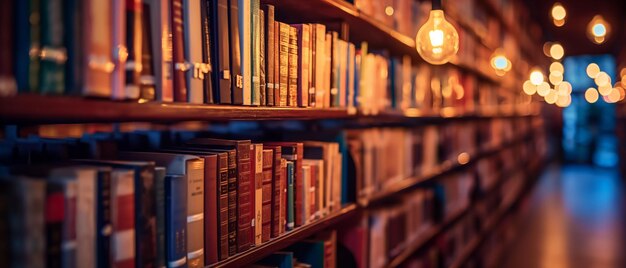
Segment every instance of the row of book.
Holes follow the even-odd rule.
[[[119,151],[113,160],[92,159],[88,160],[70,160],[57,163],[6,164],[2,166],[2,218],[12,220],[3,224],[8,239],[3,239],[3,248],[10,249],[5,262],[26,267],[131,267],[204,267],[266,242],[285,233],[313,222],[341,209],[342,158],[336,143],[322,142],[275,142],[253,143],[249,140],[231,140],[202,138],[154,151]],[[40,141],[42,147],[67,146],[72,140]],[[109,149],[106,143],[99,144],[104,150]],[[15,206],[8,206],[9,202],[16,202]]]
[[[4,57],[3,75],[18,82],[0,83],[2,96],[16,90],[46,94],[65,94],[148,101],[204,103],[302,107],[356,107],[367,113],[376,113],[383,110],[415,108],[437,112],[440,108],[453,107],[462,112],[473,112],[477,103],[484,105],[499,105],[498,99],[482,97],[481,82],[474,74],[459,71],[457,67],[437,68],[412,62],[410,56],[390,57],[388,52],[368,49],[367,43],[356,45],[348,41],[347,31],[330,25],[315,23],[285,24],[275,18],[275,6],[259,4],[259,0],[251,1],[223,0],[210,2],[197,0],[181,1],[118,0],[109,2],[42,0],[24,2],[11,0],[5,10],[12,23],[5,24],[7,37],[2,44],[15,52]],[[26,20],[44,13],[42,20]],[[525,103],[508,100],[510,104]]]

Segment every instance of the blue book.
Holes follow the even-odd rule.
[[[187,241],[187,187],[185,175],[167,175],[165,178],[165,229],[166,259],[167,267],[187,267]]]
[[[293,256],[294,256],[293,252],[276,252],[258,262],[261,264],[268,265],[280,268],[292,268],[294,264]]]
[[[295,213],[294,209],[295,205],[294,197],[295,193],[294,192],[295,182],[294,163],[291,161],[287,161],[287,170],[286,175],[287,173],[287,219],[286,230],[289,231],[294,229],[295,223]]]

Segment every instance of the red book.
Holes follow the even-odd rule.
[[[270,149],[263,149],[263,169],[262,192],[262,221],[261,219],[262,227],[262,242],[269,241],[271,234],[272,212],[272,190],[274,154],[274,150]]]
[[[185,73],[188,69],[184,55],[184,45],[183,16],[183,5],[182,0],[172,0],[171,5],[172,33],[172,46],[174,70],[173,74],[174,86],[174,101],[181,102],[187,102],[187,89]]]
[[[111,182],[112,222],[114,231],[113,236],[113,261],[114,267],[127,268],[135,267],[135,250],[129,250],[129,245],[134,244],[135,238],[135,216],[134,195],[135,191],[134,186],[134,171],[130,170],[114,169],[111,175]]]
[[[295,226],[302,226],[304,223],[302,212],[304,203],[304,194],[302,190],[304,186],[303,183],[302,165],[304,153],[303,143],[297,142],[274,142],[267,145],[276,145],[281,146],[281,151],[282,157],[289,161],[293,161],[295,166],[295,172],[294,170],[295,180],[294,190],[295,192],[294,206],[295,212]],[[283,183],[283,189],[286,189],[286,182],[286,178],[282,178],[285,180]],[[286,197],[284,202],[286,205]]]
[[[218,190],[219,182],[217,178],[219,172],[217,163],[218,155],[204,155],[205,170],[204,194],[205,202],[205,217],[204,221],[205,225],[205,264],[211,264],[216,262],[219,260],[218,255],[218,247],[220,244],[220,236],[218,218],[220,201],[218,202],[220,197]]]
[[[283,174],[281,166],[281,161],[282,157],[281,150],[282,152],[281,146],[275,146],[264,144],[264,148],[271,149],[273,153],[273,160],[271,190],[271,237],[276,237],[284,232],[284,228],[281,229],[281,225],[280,216],[281,212],[287,208],[281,204],[281,189],[280,184]]]

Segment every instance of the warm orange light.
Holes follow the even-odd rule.
[[[560,72],[562,75],[564,72],[564,66],[559,62],[552,62],[549,68],[550,72]]]
[[[561,44],[557,43],[553,43],[549,50],[550,56],[551,57],[556,60],[560,60],[564,55],[565,52],[563,47]]]
[[[599,95],[595,88],[588,88],[585,92],[585,100],[589,103],[594,103],[598,101]]]
[[[546,82],[544,82],[537,86],[537,94],[543,97],[547,96],[550,93],[551,89],[548,83]]]
[[[610,32],[610,26],[608,22],[604,20],[602,16],[596,15],[589,23],[587,27],[587,35],[594,43],[598,44],[602,44],[608,36]]]
[[[595,78],[600,71],[600,70],[599,66],[595,63],[590,63],[586,68],[586,72],[587,74],[590,78],[595,79]]]
[[[537,86],[536,86],[530,82],[532,81],[526,80],[523,84],[523,89],[524,93],[530,96],[536,93],[537,91]]]
[[[557,3],[554,4],[551,10],[551,14],[553,19],[556,20],[561,21],[559,20],[564,20],[567,14],[566,15],[566,11],[562,4],[557,2]]]

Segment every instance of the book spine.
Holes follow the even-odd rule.
[[[133,248],[135,245],[135,235],[134,223],[135,207],[133,201],[135,190],[133,182],[133,177],[134,173],[131,171],[120,171],[114,170],[112,174],[112,219],[114,232],[113,237],[113,256],[112,260],[115,267],[132,267],[135,263],[135,253]]]
[[[65,65],[67,57],[66,49],[63,43],[63,8],[61,0],[41,0],[41,39],[40,72],[39,76],[40,84],[40,92],[46,94],[59,94],[63,93],[65,86]]]
[[[218,175],[218,159],[217,155],[210,155],[204,158],[205,163],[204,172],[204,213],[205,235],[204,239],[205,251],[205,264],[211,264],[217,262],[219,259],[219,247],[220,243],[219,220],[220,199]]]
[[[263,144],[253,144],[255,148],[254,163],[254,181],[250,181],[254,186],[254,207],[253,222],[254,234],[252,242],[256,245],[260,245],[262,241],[262,218],[263,196],[263,180],[264,176],[263,171],[263,162],[264,158],[263,151]]]
[[[64,194],[65,202],[63,226],[63,242],[62,246],[63,254],[63,267],[76,267],[76,243],[77,245],[76,236],[76,229],[77,207],[77,184],[75,180],[65,182],[66,184]]]
[[[240,97],[242,102],[236,104],[251,105],[252,97],[252,62],[251,64],[252,56],[252,29],[251,0],[238,0],[238,7],[239,13],[238,17],[239,21],[238,28],[239,26],[239,43],[241,54],[240,60],[241,76],[243,81],[241,94]]]
[[[163,0],[149,1],[143,0],[151,5],[150,12],[150,23],[152,28],[151,37],[151,43],[152,45],[155,82],[157,89],[156,94],[156,98],[163,102],[173,102],[173,86],[172,41],[172,29],[171,25],[172,21],[171,17],[169,0]]]
[[[318,184],[316,168],[313,166],[303,166],[303,171],[305,178],[307,175],[310,179],[310,185],[309,196],[310,208],[308,216],[310,220],[315,219],[317,216],[318,207],[319,203],[317,199],[317,191],[321,189]]]
[[[212,77],[213,66],[212,63],[212,53],[211,48],[213,40],[211,38],[210,20],[209,13],[209,7],[210,3],[206,0],[202,0],[200,4],[202,35],[202,62],[200,65],[201,68],[197,74],[197,76],[202,78],[203,82],[203,94],[204,98],[203,102],[211,104],[215,102],[213,94]]]
[[[156,79],[154,71],[154,62],[153,56],[155,51],[151,40],[153,34],[152,29],[150,26],[150,20],[151,14],[149,13],[150,9],[149,5],[146,3],[142,3],[142,20],[141,27],[142,41],[141,66],[142,66],[139,79],[139,98],[143,101],[153,101],[157,99],[156,92]]]
[[[230,38],[228,29],[229,13],[229,9],[228,0],[217,0],[211,2],[209,14],[212,20],[211,27],[212,40],[214,40],[212,47],[213,55],[211,64],[216,70],[212,72],[213,76],[213,91],[216,103],[225,104],[229,104],[232,102],[231,95],[231,86],[230,51]]]
[[[303,107],[309,107],[309,73],[310,63],[309,61],[310,57],[309,53],[310,53],[309,45],[310,41],[309,37],[310,35],[310,28],[308,24],[293,25],[297,31],[297,57],[298,61],[297,76],[297,102],[298,106]]]
[[[251,79],[252,77],[251,86],[251,105],[261,105],[260,96],[261,98],[260,87],[260,58],[261,54],[260,47],[261,38],[260,17],[260,0],[250,0],[251,14],[251,24],[250,28],[251,34],[251,47],[250,45],[251,53]]]
[[[82,62],[83,54],[83,30],[84,26],[82,21],[85,14],[81,9],[85,1],[77,0],[63,0],[64,9],[63,14],[75,14],[72,16],[63,16],[64,32],[64,43],[67,54],[67,60],[65,66],[65,94],[70,95],[79,95],[83,86],[84,76],[84,67]],[[15,50],[16,54],[15,59],[19,58],[20,49],[16,48]],[[15,51],[9,48],[8,51]],[[15,73],[17,78],[18,70]],[[19,10],[16,15],[19,16]]]
[[[139,87],[142,68],[141,60],[142,52],[142,29],[141,25],[142,21],[142,9],[141,0],[126,0],[126,39],[127,57],[125,67],[126,73],[125,78],[126,82],[124,91],[122,96],[113,96],[120,99],[138,99],[140,95],[140,91]]]
[[[126,80],[126,63],[128,52],[126,45],[127,45],[126,38],[126,0],[113,0],[112,3],[113,14],[112,25],[112,46],[113,48],[111,57],[114,63],[114,67],[111,76],[111,83],[112,97],[115,99],[123,99]]]
[[[228,258],[229,254],[229,172],[228,153],[220,153],[218,156],[218,170],[219,174],[218,181],[219,185],[218,186],[219,193],[218,206],[219,212],[218,216],[219,228],[218,232],[219,236],[219,259],[222,260]]]
[[[288,105],[289,73],[289,58],[290,36],[290,26],[286,24],[279,22],[279,82],[280,86],[279,95],[279,102],[277,106],[281,106],[283,107]]]
[[[30,29],[29,44],[30,49],[29,53],[28,86],[31,92],[38,92],[40,88],[40,78],[39,76],[41,68],[41,63],[40,59],[41,51],[41,19],[34,20],[30,18],[41,18],[41,0],[27,0],[29,11],[29,31]],[[104,46],[104,39],[102,43]]]
[[[94,224],[97,220],[96,213],[96,202],[97,198],[96,193],[96,180],[92,177],[87,178],[80,178],[76,180],[77,182],[76,214],[81,216],[76,218],[76,239],[77,243],[76,250],[76,267],[93,267],[98,262],[95,255],[97,251],[96,244],[96,225]]]
[[[65,203],[63,185],[53,183],[49,183],[46,185],[45,216],[44,214],[45,222],[46,246],[46,267],[62,267],[63,251],[62,253],[63,233],[63,224],[65,209],[64,201]]]
[[[115,65],[111,60],[112,42],[112,38],[110,28],[111,22],[111,2],[105,1],[90,0],[85,2],[83,6],[85,11],[84,22],[85,26],[84,31],[84,53],[83,64],[86,68],[84,82],[84,86],[82,91],[83,95],[97,97],[110,97],[112,94],[111,73]],[[30,66],[34,67],[32,61]]]
[[[14,196],[18,197],[15,204],[18,211],[10,217],[17,220],[12,233],[13,237],[20,238],[29,243],[13,243],[12,248],[15,253],[15,259],[11,261],[14,262],[16,267],[46,267],[46,234],[45,230],[46,226],[45,218],[46,200],[46,182],[42,180],[36,180],[24,178],[20,178],[16,183],[18,187]],[[91,245],[94,250],[95,232],[90,232],[91,237],[85,237],[84,241],[86,245]],[[91,199],[95,193],[95,187],[89,187]],[[94,211],[94,206],[89,207],[83,207],[84,209]],[[91,226],[87,231],[94,231]],[[93,257],[95,252],[86,257]],[[95,262],[95,257],[91,259]]]
[[[237,234],[237,246],[238,252],[242,252],[248,249],[252,245],[251,237],[252,239],[251,231],[252,233],[251,223],[253,216],[253,211],[251,195],[251,187],[255,186],[250,184],[250,178],[252,170],[250,163],[250,142],[245,143],[239,143],[237,146],[237,207],[238,216],[237,221],[239,227]]]
[[[294,165],[292,161],[286,161],[287,191],[287,222],[286,226],[287,230],[292,230],[295,226],[295,182]]]
[[[331,40],[330,49],[331,53],[330,56],[330,66],[329,64],[330,72],[330,107],[337,107],[339,103],[340,71],[340,59],[338,33],[336,32],[331,32]],[[329,45],[326,46],[329,47]]]
[[[156,260],[156,244],[154,240],[156,237],[156,228],[151,227],[151,223],[156,223],[156,212],[154,211],[156,207],[156,191],[154,185],[154,166],[146,166],[135,171],[134,186],[135,184],[135,247],[135,267],[151,267]]]
[[[287,199],[288,199],[287,192],[288,175],[287,170],[287,161],[284,157],[281,160],[281,165],[280,190],[280,204],[281,208],[280,215],[280,232],[282,233],[287,231],[287,221],[288,217],[287,212],[288,208]]]
[[[237,157],[235,151],[229,151],[228,156],[228,255],[231,256],[237,253],[237,197]]]
[[[274,20],[274,36],[273,40],[274,46],[274,91],[273,89],[274,95],[274,106],[280,106],[280,22]]]
[[[303,178],[303,188],[295,190],[298,191],[302,191],[303,197],[302,207],[300,208],[298,213],[300,213],[302,218],[303,223],[306,224],[310,222],[313,203],[311,199],[311,193],[313,189],[312,185],[311,180],[310,166],[303,166],[302,170]]]
[[[281,160],[282,158],[281,147],[277,145],[274,149],[273,169],[272,196],[272,220],[271,237],[277,237],[285,231],[280,229],[280,225],[281,227],[280,216],[281,212],[284,208],[281,204],[281,188],[280,186],[282,174]]]
[[[324,100],[327,94],[325,86],[325,81],[329,78],[324,75],[328,67],[326,65],[326,30],[325,25],[319,24],[315,24],[315,37],[316,41],[315,48],[315,82],[315,107],[321,108],[326,107],[328,104],[324,102]]]
[[[315,66],[314,62],[315,58],[314,51],[314,46],[316,42],[314,37],[316,33],[314,24],[306,24],[309,26],[308,45],[309,52],[308,53],[308,66],[306,67],[308,71],[308,83],[306,86],[308,92],[304,93],[308,95],[307,99],[308,101],[308,107],[315,107],[315,91],[314,86],[315,80],[314,76],[315,72]]]
[[[191,103],[195,103],[197,104],[204,103],[204,78],[208,71],[208,66],[204,63],[202,53],[203,49],[202,36],[202,21],[200,0],[183,0],[184,6],[184,35],[185,41],[184,52],[185,58],[188,62],[189,66],[185,73],[186,82],[188,86],[187,102]]]
[[[187,184],[184,175],[168,175],[165,179],[166,183],[165,190],[165,197],[166,201],[165,205],[166,217],[166,229],[167,263],[167,267],[186,267],[187,261],[187,204],[186,200],[187,196]]]
[[[204,268],[204,181],[204,163],[203,159],[197,159],[195,160],[188,160],[186,164],[187,178],[186,176],[187,184],[187,218],[187,265],[191,268]]]
[[[348,48],[348,42],[338,39],[339,43],[339,51],[338,56],[340,61],[339,74],[339,78],[340,86],[337,88],[339,89],[338,96],[339,96],[337,105],[340,107],[346,107],[346,98],[348,90],[348,57],[349,53]]]
[[[348,88],[346,104],[349,109],[355,107],[355,103],[356,81],[356,49],[354,43],[349,43],[348,59]]]
[[[324,79],[323,83],[324,89],[324,95],[323,97],[324,107],[331,107],[332,103],[330,102],[333,92],[331,91],[333,86],[332,82],[334,81],[332,76],[333,74],[333,64],[332,60],[333,52],[333,38],[332,33],[327,33],[325,43],[324,42],[325,47],[324,52],[325,50],[324,61],[324,75],[323,73]]]
[[[265,13],[265,37],[262,41],[264,42],[265,46],[265,61],[266,87],[266,102],[268,106],[274,106],[274,90],[275,86],[274,73],[275,72],[274,59],[275,55],[274,44],[276,40],[274,37],[275,29],[274,12],[274,6],[270,5],[264,5]]]
[[[265,149],[263,152],[263,170],[262,193],[262,221],[261,219],[262,227],[262,242],[269,241],[271,234],[272,210],[272,189],[273,159],[273,150],[269,149]]]
[[[112,228],[111,215],[111,175],[110,171],[98,171],[97,189],[96,192],[97,198],[96,205],[97,209],[96,216],[97,219],[96,224],[97,236],[96,240],[97,246],[97,263],[98,267],[110,267],[111,263],[110,257]]]
[[[188,68],[184,56],[184,50],[183,5],[182,0],[171,0],[171,8],[172,44],[173,66],[173,81],[174,101],[179,102],[187,102],[187,87],[185,77],[185,72]]]
[[[267,96],[266,85],[267,81],[266,74],[266,48],[265,41],[266,37],[265,20],[265,11],[261,9],[259,11],[259,41],[258,39],[259,45],[259,83],[260,105],[267,106]]]
[[[298,65],[298,37],[297,28],[289,26],[289,35],[288,58],[288,98],[287,105],[293,107],[298,106],[298,74],[299,70]]]
[[[166,267],[166,262],[165,255],[166,257],[165,236],[165,185],[166,167],[155,167],[155,182],[156,204],[156,220],[157,236],[156,240],[157,246],[157,260],[155,264],[156,267]],[[130,176],[130,182],[132,185],[132,176]],[[135,211],[129,214],[131,218]],[[130,197],[130,201],[132,204],[132,194]],[[133,227],[134,223],[129,226]],[[134,194],[134,188],[133,191]]]
[[[241,44],[243,40],[241,39],[239,23],[240,25],[239,0],[228,0],[229,12],[228,11],[229,16],[228,31],[227,31],[230,35],[229,41],[230,51],[231,83],[231,99],[233,104],[243,104],[243,100],[244,80],[242,70],[242,55]]]

